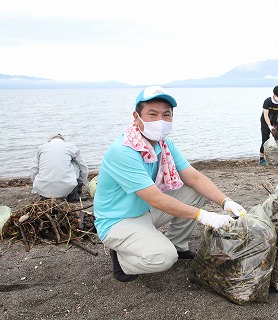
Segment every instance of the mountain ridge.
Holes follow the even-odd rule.
[[[168,87],[263,87],[276,86],[278,83],[278,59],[273,60],[269,59],[269,60],[252,63],[244,64],[237,66],[225,73],[217,77],[211,77],[200,79],[191,79],[174,81],[167,84]]]
[[[225,73],[217,77],[210,77],[199,79],[176,80],[168,83],[160,84],[161,86],[170,88],[189,87],[268,87],[278,85],[278,59],[268,59],[268,60],[238,65]],[[145,85],[138,85],[134,86],[114,80],[101,82],[73,82],[59,81],[22,75],[10,75],[0,74],[0,89],[68,89],[72,88],[76,89],[81,88],[122,88],[145,87]]]

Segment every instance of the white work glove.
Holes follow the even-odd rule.
[[[223,209],[224,210],[228,212],[232,212],[235,215],[239,217],[242,214],[246,214],[246,210],[240,205],[229,198],[226,198],[222,201],[221,206]]]
[[[230,222],[234,220],[233,218],[228,215],[224,215],[213,212],[208,212],[202,209],[200,209],[197,215],[196,220],[206,226],[209,226],[215,229],[226,226],[228,226]]]
[[[269,125],[269,129],[271,132],[274,128],[272,125]]]

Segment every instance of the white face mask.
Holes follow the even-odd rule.
[[[142,122],[144,126],[144,130],[142,132],[139,127],[138,127],[141,133],[147,138],[153,141],[159,141],[164,138],[169,134],[171,133],[172,129],[172,122],[164,121],[165,120],[160,120],[148,122],[143,121],[139,115],[138,116],[139,118]]]

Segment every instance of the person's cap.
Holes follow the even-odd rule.
[[[172,107],[176,107],[177,105],[177,103],[175,99],[167,92],[161,87],[159,86],[152,86],[144,89],[140,92],[136,99],[136,107],[139,102],[141,102],[148,101],[155,98],[160,98],[167,101],[167,102],[171,104]]]
[[[63,136],[59,133],[57,133],[52,135],[51,135],[48,140],[48,142],[49,142],[54,139],[57,138],[64,140],[65,140]]]
[[[274,96],[275,94],[278,98],[278,86],[277,86],[276,87],[275,86],[273,90]]]

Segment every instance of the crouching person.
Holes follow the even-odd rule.
[[[60,134],[56,134],[49,138],[49,141],[38,148],[35,155],[31,168],[30,176],[33,182],[33,187],[32,192],[37,193],[43,198],[66,198],[70,202],[80,201],[80,196],[82,200],[86,200],[89,197],[81,197],[82,189],[83,185],[88,186],[88,168],[78,148],[72,144],[65,141],[64,137]]]
[[[196,252],[190,249],[188,243],[197,222],[217,228],[228,224],[233,218],[229,215],[223,215],[201,209],[207,198],[211,200],[237,215],[244,209],[221,192],[211,180],[193,168],[173,143],[167,136],[172,130],[173,110],[177,105],[176,100],[161,87],[148,87],[141,91],[136,100],[136,106],[133,112],[134,123],[126,128],[123,134],[114,141],[104,156],[99,172],[97,189],[94,200],[94,212],[96,219],[95,224],[99,237],[110,250],[113,266],[114,277],[118,280],[123,282],[135,280],[139,274],[159,272],[169,269],[179,259],[194,259]],[[163,234],[157,229],[169,223],[167,233]]]

